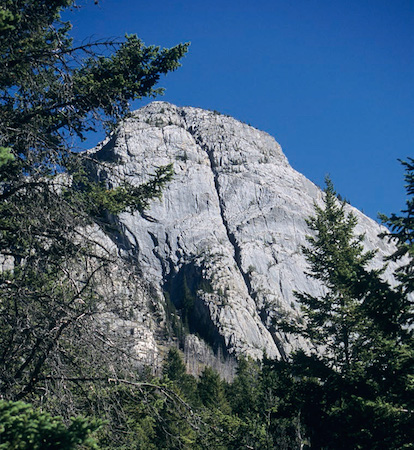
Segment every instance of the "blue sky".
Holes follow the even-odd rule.
[[[414,0],[209,0],[155,0],[151,2],[124,0],[100,0],[97,6],[92,1],[80,0],[81,9],[65,16],[74,24],[72,32],[76,43],[90,36],[97,39],[135,33],[147,44],[170,47],[180,42],[192,42],[181,68],[162,79],[160,85],[166,88],[166,94],[160,99],[182,106],[193,106],[220,111],[270,133],[281,145],[292,166],[322,187],[325,175],[329,173],[338,191],[354,205],[373,218],[379,213],[399,212],[405,205],[403,170],[396,159],[414,155]],[[134,109],[147,103],[139,102]]]

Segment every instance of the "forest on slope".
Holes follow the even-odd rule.
[[[235,379],[229,385],[207,366],[198,380],[187,374],[178,350],[170,350],[160,377],[137,372],[122,344],[106,333],[99,320],[103,312],[123,314],[115,287],[104,292],[99,287],[117,262],[112,250],[100,246],[95,234],[111,226],[107,217],[127,210],[143,212],[173,176],[172,166],[160,167],[150,181],[137,187],[122,179],[116,189],[94,179],[88,170],[90,156],[76,151],[75,142],[102,125],[109,131],[128,115],[130,101],[163,93],[156,85],[161,75],[177,69],[189,45],[183,43],[167,50],[145,45],[134,35],[118,40],[91,42],[74,48],[70,36],[70,23],[61,21],[60,12],[75,5],[73,0],[5,0],[0,8],[0,44],[1,50],[0,87],[0,259],[0,448],[273,448],[413,448],[413,351],[412,331],[414,176],[414,159],[402,162],[406,170],[407,208],[402,214],[383,219],[391,231],[383,237],[395,241],[398,250],[388,258],[402,263],[395,275],[399,283],[394,287],[381,279],[381,270],[368,269],[372,253],[363,251],[363,236],[355,235],[355,217],[346,213],[329,178],[326,183],[324,207],[315,207],[315,214],[308,219],[309,232],[308,245],[304,250],[309,266],[309,275],[323,281],[327,294],[319,299],[303,293],[296,294],[303,307],[303,322],[277,325],[314,343],[315,351],[293,353],[287,361],[240,359]],[[125,270],[137,277],[125,260]]]

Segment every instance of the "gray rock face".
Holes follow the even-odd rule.
[[[182,320],[196,338],[187,338],[187,347],[200,348],[202,339],[223,356],[246,354],[261,359],[264,349],[270,357],[282,357],[293,348],[305,344],[279,332],[273,323],[280,314],[300,315],[300,310],[293,294],[294,290],[316,294],[322,293],[323,289],[317,282],[306,276],[307,266],[300,249],[308,232],[305,220],[313,211],[314,202],[321,202],[322,196],[320,189],[290,166],[279,145],[271,136],[232,118],[209,111],[187,107],[180,108],[164,102],[155,102],[135,112],[106,142],[93,151],[97,157],[114,167],[117,174],[137,184],[147,180],[157,167],[173,162],[175,174],[173,181],[167,186],[160,201],[155,201],[143,217],[138,214],[123,214],[118,218],[120,230],[116,243],[127,256],[133,254],[145,280],[159,299],[166,297],[181,313]],[[358,219],[358,232],[366,233],[365,245],[369,249],[378,249],[375,265],[381,265],[383,256],[391,251],[391,246],[377,237],[382,229],[376,222],[349,206]],[[164,326],[176,317],[174,311],[165,307]],[[104,169],[100,169],[100,177],[108,177]]]

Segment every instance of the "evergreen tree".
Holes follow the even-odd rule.
[[[82,141],[87,133],[103,126],[110,131],[128,113],[130,101],[160,94],[162,89],[155,87],[161,75],[176,69],[187,48],[186,44],[167,49],[144,45],[134,34],[122,40],[91,42],[75,47],[69,35],[71,24],[60,19],[61,11],[74,6],[74,0],[4,0],[0,9],[0,328],[0,393],[4,398],[15,399],[31,398],[35,402],[39,387],[50,394],[59,388],[64,396],[70,391],[68,384],[86,379],[105,378],[128,366],[128,357],[108,339],[97,317],[106,312],[123,314],[122,299],[98,289],[106,283],[110,288],[110,276],[116,255],[101,247],[95,238],[97,226],[104,230],[111,226],[109,214],[128,210],[143,211],[152,199],[160,196],[162,188],[172,177],[172,166],[154,169],[154,177],[140,186],[133,186],[120,178],[114,187],[93,179],[90,166],[99,166],[99,161],[91,161],[91,156],[77,151],[74,142]],[[56,408],[64,408],[70,403],[69,399]],[[104,170],[112,170],[109,162]]]
[[[203,405],[208,408],[213,409],[220,409],[224,413],[230,413],[230,407],[225,395],[225,384],[220,378],[219,374],[209,367],[207,365],[200,376],[197,386],[198,395]]]
[[[179,381],[185,376],[186,372],[186,368],[181,356],[179,350],[175,348],[170,348],[168,352],[167,357],[164,363],[163,369],[163,373],[169,380],[174,381]]]
[[[357,290],[366,264],[373,258],[373,252],[364,252],[362,242],[364,236],[354,236],[354,231],[357,221],[353,214],[345,214],[345,202],[339,203],[331,180],[327,177],[324,202],[324,209],[315,204],[315,215],[307,220],[307,226],[316,234],[306,237],[310,246],[302,249],[310,268],[309,275],[321,281],[326,289],[326,294],[320,298],[301,293],[295,294],[301,303],[306,319],[303,334],[316,344],[326,347],[326,353],[329,357],[332,366],[344,370],[348,370],[352,360],[358,357],[352,353],[359,347],[360,331],[360,316],[359,307],[361,303],[361,295]]]
[[[314,234],[307,238],[309,246],[303,250],[310,268],[309,275],[321,281],[325,288],[325,295],[317,297],[304,293],[296,293],[305,314],[305,322],[295,330],[316,345],[310,356],[299,352],[294,355],[291,364],[292,377],[284,379],[288,390],[296,393],[298,408],[313,446],[331,448],[389,448],[400,448],[410,442],[409,429],[412,424],[412,363],[414,355],[410,330],[407,326],[408,310],[407,296],[399,289],[394,289],[386,282],[381,279],[382,270],[367,269],[367,265],[373,256],[373,252],[365,252],[363,246],[363,236],[355,236],[356,218],[350,213],[346,213],[345,204],[338,201],[331,181],[327,178],[323,208],[315,205],[315,216],[308,219],[307,224]]]
[[[405,172],[406,189],[408,197],[406,204],[406,209],[402,211],[403,215],[392,214],[390,218],[384,215],[380,216],[385,224],[389,225],[390,232],[382,234],[382,236],[392,241],[397,245],[397,249],[388,259],[394,261],[406,261],[401,265],[396,274],[404,289],[409,293],[414,292],[414,196],[414,159],[409,157],[407,161],[402,161],[402,164],[405,168]]]
[[[197,383],[193,376],[186,373],[186,368],[179,350],[175,348],[171,348],[168,353],[166,360],[163,367],[163,373],[165,379],[173,382],[173,386],[177,389],[177,393],[183,396],[187,400],[191,401],[193,405],[198,405]]]
[[[240,357],[235,378],[230,387],[230,401],[233,412],[241,417],[249,416],[254,417],[257,415],[260,407],[258,403],[259,399],[260,385],[260,367],[258,362],[253,360],[252,358]]]
[[[51,450],[55,449],[70,450],[77,448],[82,444],[82,448],[97,448],[95,440],[91,437],[91,433],[97,430],[100,426],[99,422],[85,419],[81,417],[75,418],[67,428],[60,417],[53,417],[23,402],[8,402],[0,399],[0,449],[41,450]]]

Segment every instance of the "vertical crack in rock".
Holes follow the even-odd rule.
[[[234,255],[234,260],[246,286],[249,295],[254,301],[255,297],[255,294],[252,288],[249,274],[244,271],[242,267],[241,249],[234,234],[230,229],[230,227],[225,215],[225,206],[222,194],[221,193],[219,179],[219,173],[217,169],[217,166],[214,160],[214,149],[211,149],[208,145],[204,143],[201,137],[197,135],[193,127],[189,126],[186,130],[192,135],[196,142],[206,153],[209,159],[211,171],[213,175],[214,185],[217,194],[221,219],[225,229],[228,240],[233,247]]]
[[[232,245],[233,251],[233,257],[237,268],[242,277],[249,296],[256,303],[257,292],[253,289],[250,277],[250,273],[243,270],[242,263],[242,255],[241,248],[234,233],[231,230],[225,213],[226,207],[220,187],[218,166],[215,160],[214,148],[204,142],[202,137],[197,132],[196,127],[187,124],[185,111],[179,111],[184,122],[186,131],[190,133],[199,147],[205,151],[209,159],[211,169],[213,176],[215,190],[217,195],[221,219],[225,229],[228,241]],[[269,332],[281,358],[287,360],[286,350],[281,339],[277,334],[277,330],[273,326],[269,327],[267,320],[267,312],[265,315],[262,310],[258,315],[262,324]],[[216,144],[221,148],[223,143],[217,140]],[[261,209],[267,227],[268,227],[267,220]]]
[[[147,232],[153,243],[153,247],[152,252],[160,264],[162,277],[164,279],[166,278],[168,274],[174,271],[174,265],[170,258],[165,258],[161,255],[159,251],[158,252],[159,243],[158,239],[154,233],[149,230]]]
[[[234,259],[238,268],[238,269],[242,276],[248,291],[249,296],[254,300],[254,293],[252,289],[250,278],[248,273],[244,272],[242,266],[241,253],[241,249],[234,234],[230,229],[228,222],[225,216],[225,207],[223,199],[220,190],[219,179],[219,175],[216,167],[214,162],[214,158],[213,151],[206,149],[209,159],[214,178],[214,183],[217,194],[219,201],[220,213],[223,224],[225,228],[228,239],[232,246],[234,250]]]
[[[184,122],[186,131],[192,135],[197,145],[205,151],[209,159],[211,171],[213,175],[214,185],[218,200],[221,219],[224,226],[229,243],[233,246],[234,260],[239,271],[244,281],[249,297],[255,302],[258,293],[253,289],[250,277],[250,273],[243,270],[241,248],[237,240],[235,235],[231,230],[225,213],[226,207],[220,187],[218,166],[215,160],[214,148],[204,142],[202,137],[197,132],[196,127],[187,124],[185,111],[180,111],[182,117]],[[262,310],[258,315],[263,325],[269,332],[282,360],[287,360],[287,354],[281,338],[277,335],[277,331],[274,326],[269,326],[267,319],[267,314]],[[267,218],[260,207],[267,229],[268,227]],[[217,141],[216,143],[221,150],[222,142]],[[259,206],[259,201],[256,202]]]

